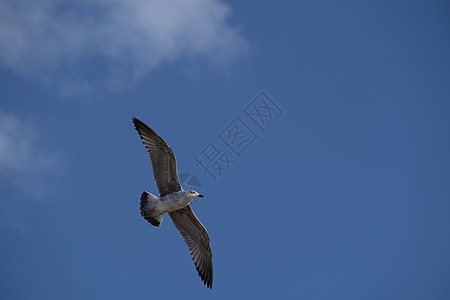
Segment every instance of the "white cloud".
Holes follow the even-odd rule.
[[[21,75],[34,79],[40,79],[67,89],[84,90],[92,90],[97,85],[102,89],[120,89],[136,81],[162,63],[177,61],[181,59],[205,59],[214,64],[220,64],[244,52],[246,48],[246,42],[241,36],[238,29],[226,22],[231,10],[218,0],[67,0],[2,0],[0,4],[0,64],[9,68]]]
[[[42,171],[52,167],[54,163],[54,157],[46,153],[40,153],[39,151],[37,134],[34,131],[30,124],[28,124],[14,115],[5,113],[0,110],[0,175],[8,174],[9,179],[10,178],[15,176],[11,174],[27,174],[31,175]]]
[[[20,193],[31,198],[38,197],[45,193],[43,189],[42,181],[47,173],[56,169],[58,160],[56,155],[43,150],[39,142],[38,135],[33,129],[31,125],[15,116],[4,112],[0,111],[0,176],[3,184],[7,183]]]

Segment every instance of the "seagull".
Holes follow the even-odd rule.
[[[159,227],[166,212],[167,212],[188,247],[198,273],[202,281],[208,288],[212,289],[213,273],[212,254],[209,237],[205,228],[195,215],[189,203],[193,200],[199,197],[203,198],[205,196],[199,194],[195,191],[184,191],[180,184],[177,171],[175,155],[165,141],[148,126],[138,119],[133,117],[132,121],[141,139],[144,146],[149,153],[155,181],[160,195],[158,197],[144,190],[140,198],[140,212],[144,219],[154,226]]]

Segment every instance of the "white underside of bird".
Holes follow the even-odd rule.
[[[158,197],[148,192],[144,191],[141,196],[141,215],[146,219],[157,219],[155,220],[148,220],[152,225],[159,226],[165,213],[176,211],[181,209],[185,207],[193,200],[199,197],[203,197],[203,196],[194,191],[182,191],[176,192],[166,195],[162,197]]]

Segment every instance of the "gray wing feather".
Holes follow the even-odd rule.
[[[176,159],[172,151],[165,141],[144,123],[136,118],[133,118],[134,125],[139,134],[142,141],[150,156],[155,181],[161,197],[174,192],[182,190],[177,173]]]
[[[213,274],[212,254],[209,237],[206,230],[194,213],[189,204],[187,206],[179,210],[168,213],[173,222],[183,238],[183,239],[188,246],[193,260],[199,275],[204,283],[208,288],[212,288]]]

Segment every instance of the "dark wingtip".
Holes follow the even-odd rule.
[[[138,125],[138,124],[142,123],[144,123],[135,117],[132,117],[132,121],[136,128]]]
[[[209,275],[205,274],[202,275],[202,274],[197,266],[196,267],[197,271],[199,276],[203,283],[206,287],[212,290],[212,286],[213,282],[212,277],[212,268],[210,271],[211,273]]]
[[[205,283],[206,287],[212,290],[212,281],[208,282],[205,280],[204,285]]]
[[[135,117],[132,117],[132,121],[136,130],[138,131],[139,135],[141,135],[141,131],[144,130],[149,130],[153,134],[159,137],[150,127],[140,120]]]

